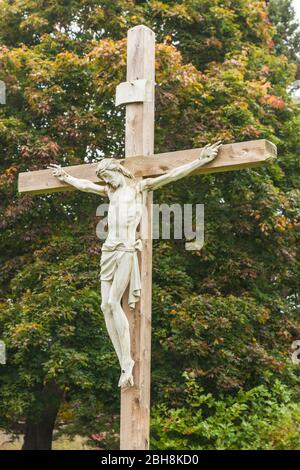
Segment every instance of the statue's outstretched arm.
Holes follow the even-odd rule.
[[[71,185],[72,186],[81,191],[97,194],[101,196],[106,196],[105,187],[91,182],[91,181],[85,179],[81,179],[73,177],[64,171],[60,165],[52,164],[47,168],[52,170],[53,175],[59,179],[59,180]]]
[[[154,190],[189,175],[190,173],[215,159],[218,153],[218,151],[221,145],[221,142],[218,142],[212,145],[207,145],[202,149],[198,158],[192,162],[178,167],[161,176],[153,178],[147,178],[140,183],[142,190]]]

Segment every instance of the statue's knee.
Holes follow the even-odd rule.
[[[119,303],[115,300],[109,300],[108,302],[109,308],[112,313],[116,312],[117,308]]]
[[[109,302],[104,302],[104,300],[101,304],[101,309],[104,314],[109,314],[111,311],[110,307]]]

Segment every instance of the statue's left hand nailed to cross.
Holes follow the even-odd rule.
[[[160,176],[138,180],[119,161],[109,158],[102,159],[97,168],[96,172],[101,184],[96,184],[88,180],[73,177],[64,171],[60,165],[53,164],[49,167],[55,177],[79,190],[92,193],[109,198],[108,221],[108,232],[106,240],[102,247],[101,266],[101,290],[102,302],[101,306],[109,335],[119,360],[121,371],[119,386],[125,388],[133,385],[133,373],[134,361],[131,355],[131,341],[128,321],[122,306],[122,296],[129,285],[128,305],[133,308],[139,299],[141,291],[141,284],[137,250],[142,250],[142,240],[136,238],[137,229],[144,210],[147,191],[152,191],[186,176],[215,159],[222,143],[218,142],[212,145],[208,145],[201,150],[198,158],[191,162],[180,166]]]

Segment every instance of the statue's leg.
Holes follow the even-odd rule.
[[[132,258],[132,253],[127,253],[125,252],[119,261],[114,277],[110,291],[109,300],[108,302],[111,308],[116,328],[118,332],[120,342],[122,357],[122,362],[121,366],[122,372],[120,377],[119,386],[123,387],[132,386],[133,382],[132,369],[133,371],[134,362],[131,356],[131,346],[129,324],[125,313],[121,305],[122,298],[130,279],[133,259]]]
[[[101,300],[102,298],[101,308],[102,312],[103,312],[107,330],[113,345],[119,361],[121,368],[122,366],[122,358],[121,347],[118,332],[117,332],[111,308],[108,302],[109,296],[110,291],[112,283],[108,281],[101,281]]]

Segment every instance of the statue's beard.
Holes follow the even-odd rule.
[[[119,186],[119,184],[115,182],[110,182],[107,184],[113,188],[113,189],[117,189]]]
[[[119,182],[111,181],[106,181],[105,178],[102,178],[101,175],[97,174],[98,178],[103,180],[102,181],[106,184],[106,185],[112,187],[110,188],[116,189],[120,186],[120,182],[118,181]]]

